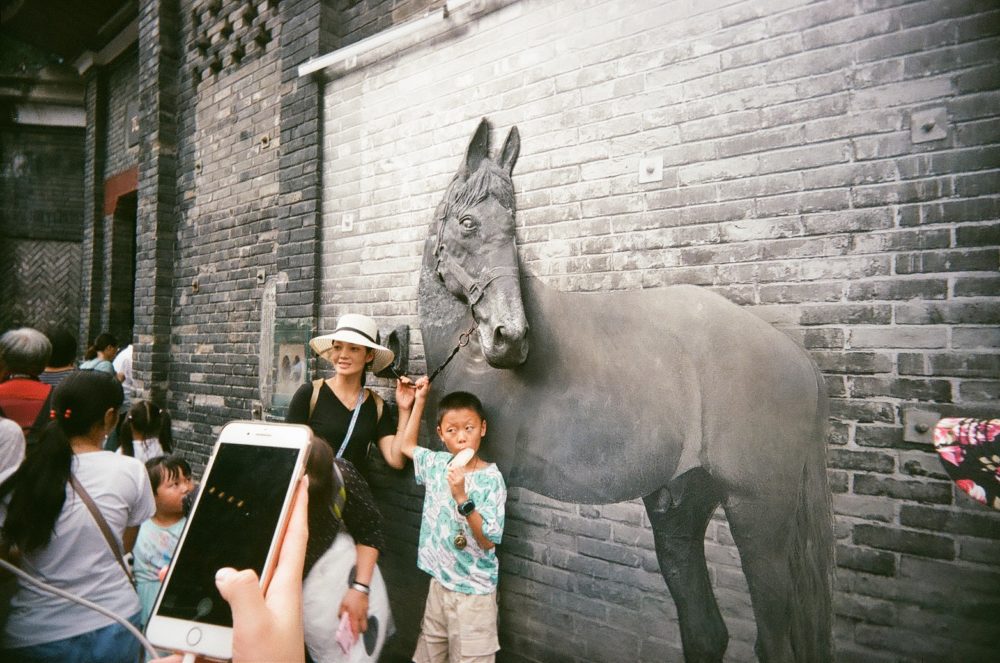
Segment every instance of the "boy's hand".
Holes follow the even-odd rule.
[[[446,476],[453,498],[458,505],[468,500],[468,496],[465,489],[465,477],[467,473],[467,466],[452,466],[447,469]]]
[[[415,399],[425,404],[430,390],[430,382],[427,376],[419,377],[414,384],[415,390],[414,395]]]
[[[430,385],[426,376],[417,379],[415,382],[408,377],[402,376],[397,380],[396,393],[396,397],[397,407],[402,410],[411,410],[416,399],[425,404]]]

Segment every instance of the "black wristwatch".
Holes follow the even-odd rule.
[[[470,499],[469,499],[458,506],[458,511],[462,516],[467,517],[474,511],[476,507],[474,502]]]

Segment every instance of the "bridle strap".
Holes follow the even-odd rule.
[[[506,276],[518,278],[519,272],[515,266],[495,266],[481,274],[479,280],[472,277],[458,261],[447,259],[448,271],[458,282],[465,292],[470,306],[477,304],[483,296],[487,288],[496,280]],[[445,261],[445,256],[439,257],[437,275],[444,281],[444,275],[441,270],[441,266]]]

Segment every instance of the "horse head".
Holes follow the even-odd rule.
[[[515,202],[511,174],[519,153],[520,141],[516,126],[509,131],[498,162],[488,157],[489,124],[483,119],[470,141],[465,158],[437,209],[430,239],[430,265],[449,293],[468,305],[475,320],[484,357],[492,367],[511,368],[523,363],[528,355],[527,322],[521,297],[519,268],[514,233]]]

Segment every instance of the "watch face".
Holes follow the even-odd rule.
[[[459,511],[462,516],[467,516],[476,508],[472,500],[468,500],[459,506]]]

